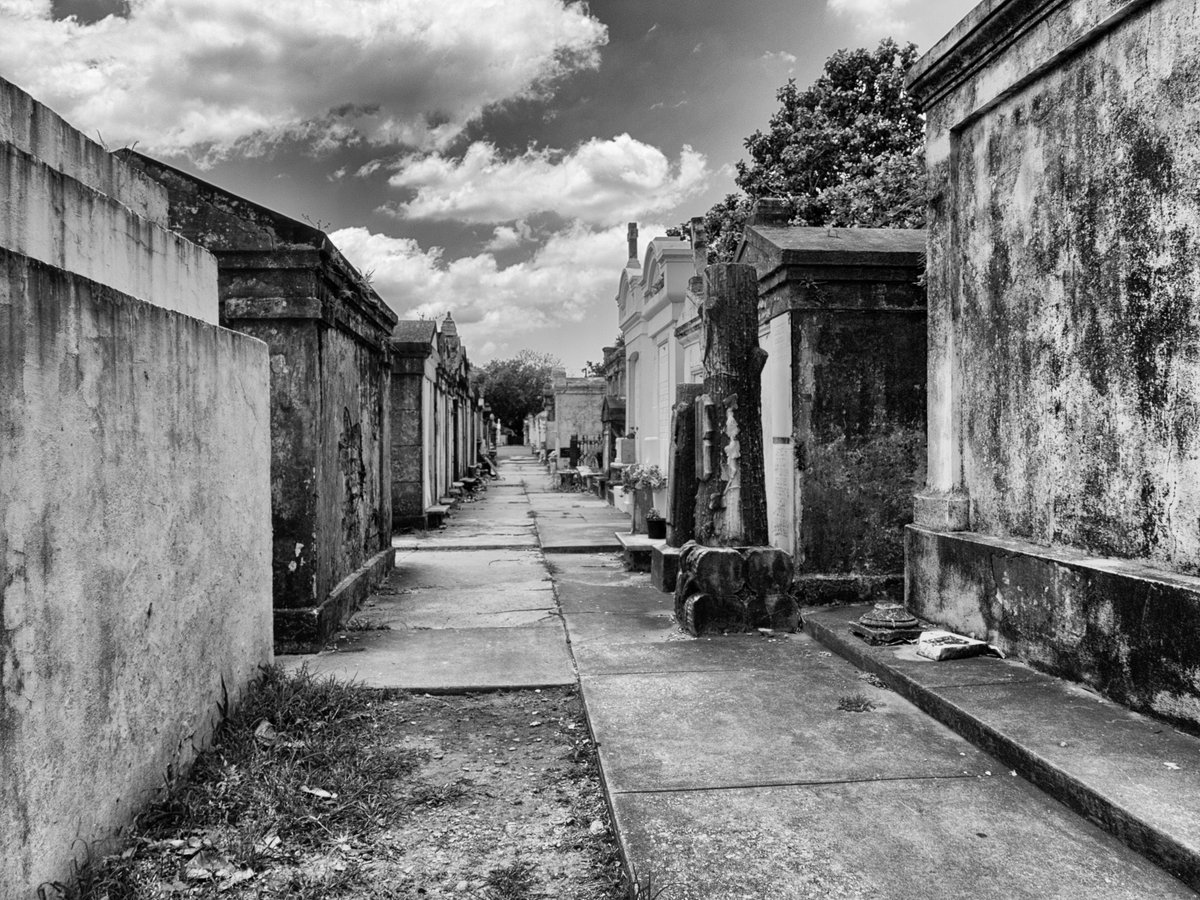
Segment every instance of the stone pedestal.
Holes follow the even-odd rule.
[[[632,491],[631,520],[631,534],[646,534],[647,530],[646,523],[646,515],[654,505],[653,492],[650,488],[637,488]]]
[[[653,548],[651,552],[651,580],[654,587],[663,592],[674,592],[679,568],[680,549],[668,545]]]

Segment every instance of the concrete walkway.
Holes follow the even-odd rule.
[[[438,534],[402,539],[395,577],[355,618],[336,650],[305,658],[313,671],[356,677],[370,685],[448,691],[575,683],[577,670],[622,848],[635,875],[665,889],[661,900],[724,900],[728,898],[1108,898],[1195,897],[1188,888],[985,753],[807,635],[687,638],[672,624],[670,597],[651,588],[648,576],[624,571],[610,535],[629,521],[594,496],[552,491],[543,468],[511,450],[484,500],[461,507]]]

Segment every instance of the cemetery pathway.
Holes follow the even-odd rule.
[[[354,618],[335,650],[306,658],[311,671],[356,678],[367,685],[434,691],[460,691],[576,684],[581,687],[621,848],[646,897],[674,900],[846,898],[1160,898],[1197,896],[1179,882],[1036,788],[805,634],[688,638],[673,625],[670,596],[653,589],[647,575],[625,571],[610,535],[629,521],[593,496],[555,490],[544,470],[519,447],[502,452],[502,481],[492,483],[483,500],[463,505],[438,533],[398,540],[397,572]]]

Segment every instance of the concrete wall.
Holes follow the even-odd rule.
[[[990,585],[967,577],[950,584],[929,570],[953,565],[931,534],[913,534],[910,598],[918,609],[936,609],[950,622],[982,622],[991,638],[1061,674],[1083,679],[1141,706],[1200,725],[1200,638],[1192,637],[1190,654],[1162,654],[1162,667],[1120,677],[1130,656],[1151,659],[1164,618],[1119,615],[1121,579],[1061,580],[1044,550],[1074,550],[1101,561],[1135,560],[1171,577],[1200,575],[1200,357],[1194,352],[1200,333],[1200,193],[1196,191],[1200,13],[1191,2],[988,2],[914,68],[912,89],[928,110],[927,156],[932,184],[930,239],[930,481],[917,506],[919,526],[928,532],[963,530],[1018,543],[1037,577],[989,595]],[[1103,662],[1073,648],[1081,608],[1092,632],[1107,635]],[[1176,622],[1193,622],[1200,607],[1200,596],[1189,588],[1170,601]],[[946,593],[932,596],[925,586],[938,583]]]
[[[0,206],[0,491],[0,761],[0,899],[31,898],[41,882],[68,879],[72,858],[100,850],[210,738],[222,702],[236,701],[261,664],[271,661],[267,351],[262,343],[176,312],[186,295],[216,302],[215,264],[203,251],[188,247],[186,255],[204,263],[152,284],[168,293],[136,299],[101,283],[31,257],[17,237],[26,214],[47,222],[52,213],[38,207],[52,196],[32,190]],[[162,212],[140,176],[114,162],[47,110],[0,81],[0,144],[12,159],[31,149],[42,157],[23,170],[62,180],[77,177],[115,192],[136,228],[123,231],[111,218],[81,219],[60,207],[59,238],[64,246],[115,246],[135,270],[158,266],[158,244],[125,246]],[[106,261],[101,253],[79,263],[89,272]],[[115,201],[90,188],[95,204],[110,209]],[[46,175],[55,165],[73,166],[74,175]],[[80,233],[112,226],[116,233]]]
[[[0,554],[7,574],[0,584],[0,757],[7,761],[0,786],[0,898],[29,897],[42,880],[64,877],[83,843],[104,839],[154,797],[168,773],[184,769],[209,738],[226,691],[233,699],[271,657],[266,353],[262,343],[156,307],[4,250],[0,252],[0,429],[5,435],[0,455]]]
[[[605,393],[605,385],[602,379],[569,377],[561,388],[556,388],[554,392],[555,415],[554,422],[560,454],[564,456],[573,436],[591,439],[599,437],[604,432],[601,414]]]

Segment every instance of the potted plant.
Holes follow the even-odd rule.
[[[626,491],[633,494],[631,533],[647,533],[647,513],[653,506],[653,491],[664,489],[668,481],[659,466],[653,465],[634,464],[622,469],[622,483]]]
[[[661,515],[657,509],[651,508],[646,515],[646,520],[647,536],[652,539],[666,539],[666,519]]]

